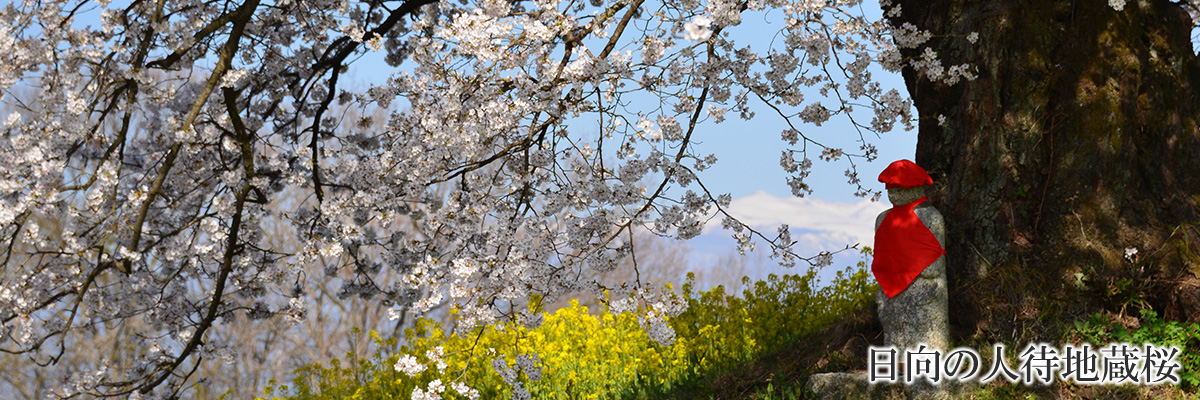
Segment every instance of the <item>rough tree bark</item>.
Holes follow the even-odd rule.
[[[1200,68],[1190,37],[1193,21],[1180,5],[1164,0],[1132,0],[1119,12],[1102,0],[1021,1],[901,0],[902,13],[891,21],[898,25],[909,22],[934,34],[928,44],[947,66],[967,62],[978,66],[978,79],[948,87],[907,68],[904,79],[921,117],[916,159],[936,180],[930,199],[947,217],[951,321],[954,337],[1052,338],[1060,324],[1101,310],[1129,314],[1135,308],[1150,307],[1169,319],[1200,319],[1200,226],[1200,134],[1197,111]],[[916,58],[923,49],[907,50],[905,57]],[[973,45],[966,36],[977,31],[980,39]],[[1127,249],[1137,249],[1136,255],[1126,256]]]

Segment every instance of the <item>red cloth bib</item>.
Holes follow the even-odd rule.
[[[900,206],[894,206],[881,223],[875,234],[874,258],[872,264],[872,273],[889,299],[904,291],[921,272],[945,253],[935,236],[920,220],[913,209],[927,199],[923,197],[913,202]]]

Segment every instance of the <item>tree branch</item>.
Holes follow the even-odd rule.
[[[234,25],[229,37],[220,54],[218,62],[208,80],[207,84],[193,104],[181,127],[182,131],[190,131],[193,127],[193,123],[216,86],[232,66],[232,59],[237,54],[240,39],[260,0],[251,0],[237,8],[236,17],[232,19]],[[183,143],[177,140],[174,145],[169,149],[161,167],[140,208],[133,227],[133,233],[129,247],[130,251],[138,251],[144,223],[150,207],[162,190],[162,186],[175,162]]]

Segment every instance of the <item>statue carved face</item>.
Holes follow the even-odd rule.
[[[917,187],[909,188],[895,187],[887,189],[889,201],[895,206],[908,204],[921,198],[926,195],[926,186],[915,186]]]

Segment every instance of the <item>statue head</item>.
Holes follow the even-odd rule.
[[[899,187],[887,189],[888,199],[894,205],[905,205],[917,200],[926,195],[925,185],[912,188],[903,188]]]
[[[888,193],[889,201],[894,205],[902,205],[911,203],[926,195],[926,187],[934,182],[925,170],[912,161],[906,160],[900,160],[892,163],[880,174],[879,181],[885,183]]]

